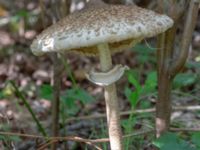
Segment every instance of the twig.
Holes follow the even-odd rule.
[[[43,143],[39,148],[36,149],[39,150],[43,150],[47,147],[52,144],[53,145],[54,144],[55,146],[57,141],[58,143],[58,140],[51,140],[47,141],[44,145]]]
[[[87,142],[94,143],[98,143],[109,142],[109,138],[93,139],[87,139],[76,136],[72,136],[60,137],[44,137],[39,135],[27,134],[18,133],[10,132],[4,132],[0,131],[0,135],[15,136],[30,138],[35,139],[42,139],[46,140],[46,139],[50,140],[67,141],[73,141],[86,143]],[[123,136],[123,138],[129,138],[133,136],[136,136],[149,133],[151,133],[155,130],[148,130],[144,131],[138,131],[132,134],[128,134]]]
[[[39,4],[41,11],[40,12],[42,24],[42,27],[45,28],[45,11],[43,10],[45,10],[43,1],[41,0],[39,0]]]
[[[54,144],[60,141],[61,140],[56,139],[54,140],[52,140],[44,144],[37,149],[38,150],[42,150],[49,146],[50,144]],[[104,150],[102,149],[98,146],[90,142],[84,142],[87,144],[92,146],[98,150]]]
[[[53,73],[54,71],[53,80],[53,93],[52,110],[52,135],[55,136],[59,136],[59,116],[60,100],[60,95],[61,81],[63,69],[63,67],[62,63],[57,54],[53,54],[52,56],[53,64]],[[54,144],[54,147],[56,147],[56,144]],[[51,148],[54,150],[57,148]]]
[[[15,85],[14,81],[10,81],[10,82],[14,89],[16,94],[22,101],[28,110],[32,117],[35,122],[36,123],[39,130],[42,134],[43,136],[47,136],[47,132],[46,134],[45,130],[42,125],[37,118],[31,107],[23,95],[19,90],[17,86]]]
[[[0,132],[0,135],[13,136],[25,137],[29,138],[38,139],[48,139],[49,141],[49,142],[40,147],[38,150],[41,150],[47,147],[48,145],[54,143],[52,142],[64,141],[68,141],[66,140],[80,142],[88,144],[95,146],[94,143],[98,143],[109,142],[109,140],[108,138],[96,139],[94,140],[90,139],[86,139],[79,137],[75,136],[61,137],[45,137],[36,135],[26,134],[17,133],[9,132]],[[200,130],[200,128],[172,128],[171,126],[170,130],[172,131],[179,132],[199,132]],[[155,131],[153,130],[148,130],[146,131],[140,131],[130,134],[125,135],[124,134],[123,139],[133,137],[131,136],[135,136],[142,135],[152,133]],[[192,109],[194,107],[192,106],[193,107],[188,107],[188,109]],[[181,107],[179,109],[181,110],[185,107]],[[98,146],[95,148],[99,148],[98,150],[101,150]]]
[[[56,54],[55,54],[52,56],[53,60],[53,66],[54,70],[53,83],[54,92],[53,93],[54,97],[52,105],[52,131],[53,136],[58,136],[59,134],[59,114],[60,110],[59,109],[60,99],[60,95],[61,81],[62,73],[64,66],[63,66],[61,58]],[[53,13],[52,14],[52,22],[54,23],[62,17],[68,14],[70,5],[71,4],[69,0],[62,0],[62,2],[54,0],[51,0],[51,9]],[[56,143],[52,143],[51,148],[51,150],[56,150]],[[60,8],[62,9],[59,9]]]
[[[126,139],[124,138],[129,138],[133,136],[135,136],[147,134],[155,132],[154,130],[149,130],[145,131],[141,131],[135,132],[131,134],[124,135],[123,138]],[[54,142],[58,142],[59,141],[57,138],[56,140],[52,140],[47,143],[43,145],[38,149],[36,150],[42,150],[48,146],[49,145],[53,143]],[[92,144],[94,143],[88,142],[84,142],[87,144],[92,146],[98,150],[103,150],[101,148],[96,145]],[[104,142],[108,142],[110,140],[108,139],[104,139],[100,141]]]
[[[68,123],[73,121],[86,120],[98,119],[105,118],[106,116],[106,114],[97,114],[99,115],[95,115],[85,116],[77,117],[69,118],[67,121]],[[129,111],[125,111],[120,113],[120,116],[124,116],[132,114],[138,114],[147,113],[151,113],[155,112],[155,108],[151,108],[149,109],[140,109]],[[176,106],[171,109],[174,111],[191,111],[200,110],[200,106],[199,105],[197,106]]]

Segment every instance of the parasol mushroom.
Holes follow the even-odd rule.
[[[98,0],[98,5],[95,5],[93,0],[88,3],[84,9],[69,15],[45,30],[34,40],[31,46],[32,52],[37,55],[40,55],[47,52],[76,52],[90,56],[99,56],[102,73],[92,72],[92,71],[87,74],[89,80],[99,85],[104,86],[108,128],[109,133],[110,145],[112,150],[122,150],[122,136],[119,118],[119,106],[117,98],[115,82],[123,75],[123,72],[128,68],[120,65],[112,68],[112,61],[111,54],[132,47],[146,37],[151,37],[165,31],[173,25],[173,21],[167,16],[158,14],[152,11],[135,6],[113,5],[108,5]]]

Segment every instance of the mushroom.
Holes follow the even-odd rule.
[[[115,82],[119,79],[127,68],[122,66],[112,67],[112,61],[111,54],[132,47],[146,37],[151,37],[165,31],[173,25],[173,21],[168,16],[155,13],[153,11],[141,8],[134,5],[130,6],[118,5],[108,5],[98,0],[98,5],[95,5],[93,0],[91,0],[84,9],[69,15],[45,30],[34,40],[31,46],[32,52],[37,55],[40,55],[47,52],[76,52],[90,56],[99,56],[101,69],[103,73],[94,72],[89,72],[87,75],[88,79],[99,85],[102,85],[105,89],[105,97],[107,117],[108,128],[111,150],[122,150],[122,136],[119,118],[119,106],[117,98]]]

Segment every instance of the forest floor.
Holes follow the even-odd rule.
[[[38,21],[34,21],[34,16],[29,16],[33,11],[37,11],[37,8],[29,3],[26,9],[31,11],[24,11],[24,6],[16,5],[16,14],[0,5],[0,98],[0,131],[38,135],[41,135],[37,128],[36,124],[22,101],[16,94],[12,86],[8,81],[13,80],[28,102],[48,134],[50,134],[51,126],[52,85],[53,79],[53,64],[49,55],[38,57],[34,56],[30,50],[30,45],[32,41],[42,29],[41,25]],[[81,116],[97,116],[100,114],[105,114],[105,105],[103,95],[103,89],[89,82],[85,77],[84,73],[94,67],[99,68],[99,60],[96,58],[73,54],[66,54],[65,59],[79,88],[77,94],[67,70],[64,70],[62,76],[61,95],[61,99],[60,126],[60,135],[65,136],[74,135],[86,138],[98,138],[107,137],[106,130],[106,122],[105,117],[100,117],[81,118]],[[156,90],[157,86],[149,92],[140,94],[135,104],[131,104],[131,101],[127,99],[126,90],[134,91],[135,87],[129,81],[128,77],[132,72],[142,88],[144,87],[148,77],[151,78],[148,74],[154,74],[156,70],[156,50],[155,46],[151,49],[144,41],[143,43],[130,50],[123,51],[113,56],[113,64],[121,64],[129,66],[132,69],[117,83],[117,87],[121,112],[127,111],[134,107],[134,109],[148,109],[154,107],[157,98],[157,94]],[[192,46],[186,66],[175,80],[173,84],[171,98],[174,106],[200,106],[200,16],[193,36]],[[180,110],[172,113],[172,127],[186,128],[193,128],[200,129],[200,111],[184,111]],[[142,131],[154,129],[154,113],[143,113],[134,115],[133,126],[129,128],[126,123],[130,118],[127,116],[122,116],[122,125],[125,133],[127,134],[131,131]],[[27,137],[22,138],[16,137],[12,139],[8,137],[0,136],[0,149],[9,148],[22,150],[35,149],[37,144],[44,144],[44,141],[34,140]],[[69,141],[68,145],[75,149],[84,149],[83,144],[77,144]],[[148,140],[142,144],[144,149],[149,149],[148,146],[152,144]],[[147,140],[147,134],[150,134],[153,138],[153,133],[148,133],[144,133],[141,138]],[[151,45],[155,45],[155,38],[146,41]],[[137,143],[137,138],[133,138],[133,142]],[[142,53],[140,48],[146,49]],[[61,148],[65,146],[60,142]],[[156,81],[154,77],[151,80]],[[72,103],[68,101],[72,99]],[[7,17],[7,22],[4,21]]]

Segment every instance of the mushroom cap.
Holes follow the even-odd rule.
[[[47,52],[51,52],[74,51],[79,52],[88,55],[94,55],[98,54],[98,50],[96,45],[102,43],[108,43],[112,54],[113,53],[131,47],[138,42],[147,37],[151,37],[157,34],[161,33],[165,31],[173,25],[173,20],[167,16],[156,13],[150,10],[144,9],[134,5],[130,6],[120,5],[109,5],[104,3],[100,5],[91,5],[92,7],[89,6],[77,12],[71,14],[67,16],[55,24],[49,27],[36,37],[31,46],[32,52],[36,55],[40,55]]]

